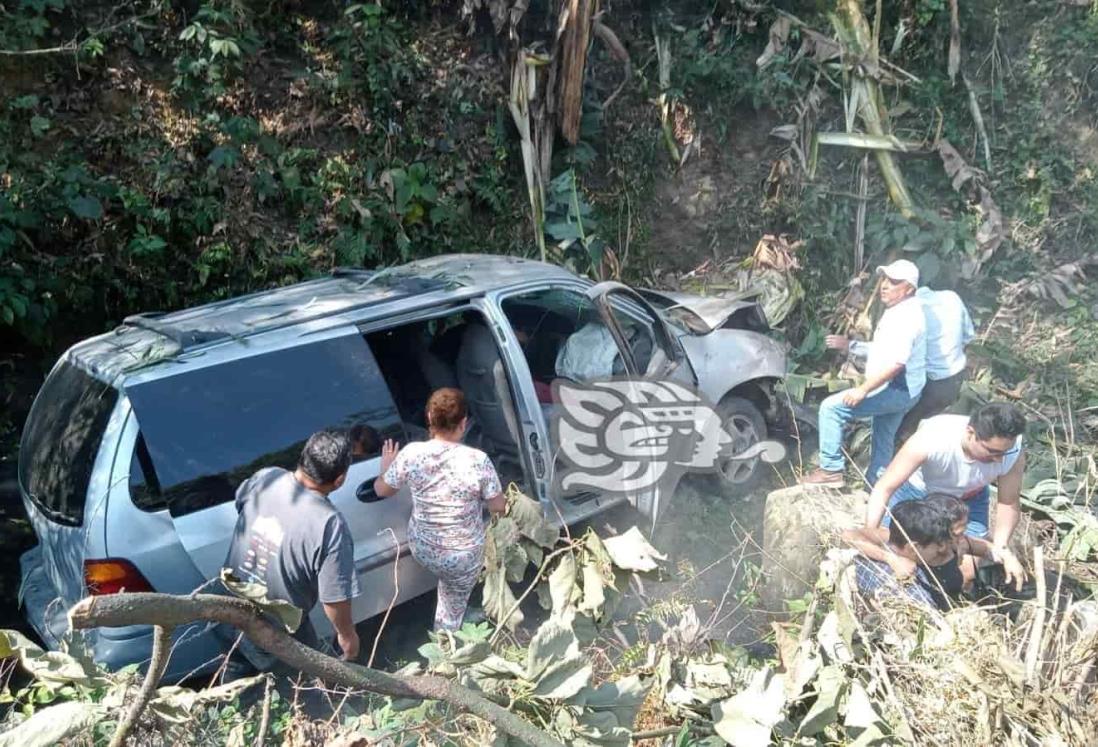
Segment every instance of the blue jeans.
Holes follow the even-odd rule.
[[[866,398],[857,407],[850,407],[842,402],[843,392],[831,395],[822,402],[819,411],[819,433],[820,467],[828,471],[839,472],[844,469],[845,461],[842,451],[844,426],[853,418],[872,418],[872,441],[870,462],[866,475],[871,486],[876,480],[879,473],[891,460],[894,452],[895,435],[906,412],[916,403],[917,399],[910,396],[905,388],[890,385],[883,390]]]
[[[986,486],[969,500],[963,501],[969,509],[969,519],[966,529],[966,535],[982,539],[987,537],[989,532],[990,488]],[[900,503],[911,500],[919,500],[928,496],[925,491],[914,486],[909,482],[905,482],[895,491],[888,504],[889,511]],[[887,528],[890,524],[891,516],[887,511],[882,521],[882,526]]]

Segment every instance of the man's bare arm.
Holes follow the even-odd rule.
[[[359,653],[359,640],[352,616],[350,599],[334,603],[322,603],[325,614],[334,627],[340,647],[343,652],[342,659],[354,661]]]
[[[1006,548],[1011,537],[1020,519],[1020,495],[1025,465],[1025,456],[1024,451],[1009,471],[998,478],[997,485],[998,489],[995,526],[993,538],[994,545],[998,548]]]
[[[915,563],[892,552],[884,546],[888,538],[888,530],[882,527],[871,528],[863,527],[861,528],[844,530],[841,536],[844,542],[850,545],[862,555],[871,560],[887,563],[898,578],[904,578],[913,574],[916,569]]]
[[[911,438],[898,452],[882,474],[874,486],[867,503],[865,527],[873,529],[880,526],[888,503],[892,496],[927,459],[927,451],[921,447],[916,438]]]

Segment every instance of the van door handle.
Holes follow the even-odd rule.
[[[377,494],[373,486],[373,480],[369,480],[360,484],[356,490],[356,497],[360,502],[369,503],[380,501],[383,498]]]

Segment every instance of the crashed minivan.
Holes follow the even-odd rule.
[[[406,494],[379,501],[371,488],[379,469],[381,441],[426,439],[424,404],[433,389],[457,385],[466,395],[472,425],[465,440],[489,453],[501,476],[541,502],[547,514],[571,525],[626,500],[650,517],[659,509],[652,491],[609,495],[589,490],[569,493],[554,486],[556,446],[545,414],[552,405],[552,380],[596,375],[664,377],[690,383],[717,407],[738,454],[765,437],[779,410],[772,389],[785,372],[785,349],[765,335],[766,322],[757,304],[634,290],[615,282],[595,284],[556,266],[524,259],[483,255],[448,255],[384,270],[334,270],[331,276],[177,312],[135,315],[114,331],[79,343],[62,355],[35,400],[22,437],[18,486],[39,543],[21,558],[24,615],[46,644],[55,649],[67,631],[66,611],[85,595],[143,591],[189,593],[219,574],[237,518],[233,500],[237,485],[263,466],[294,467],[305,439],[318,429],[339,427],[363,432],[345,485],[330,496],[353,531],[355,565],[364,593],[352,603],[356,622],[383,612],[394,593],[393,561],[410,553],[405,537],[411,502]],[[209,669],[223,653],[221,641],[201,623],[177,629],[167,677],[177,679]],[[153,635],[149,626],[96,630],[88,641],[96,659],[113,668],[148,659]],[[400,602],[430,591],[436,580],[411,561],[398,563]],[[729,460],[716,479],[731,488],[749,484],[763,467],[758,460]],[[322,636],[331,629],[319,608],[312,619]]]

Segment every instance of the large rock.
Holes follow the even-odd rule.
[[[860,526],[864,521],[867,492],[858,489],[844,490],[798,485],[771,492],[767,495],[763,525],[763,562],[764,584],[760,595],[766,609],[772,612],[785,612],[784,600],[798,599],[813,588],[818,575],[819,565],[827,550],[840,544],[839,534],[845,529]]]

